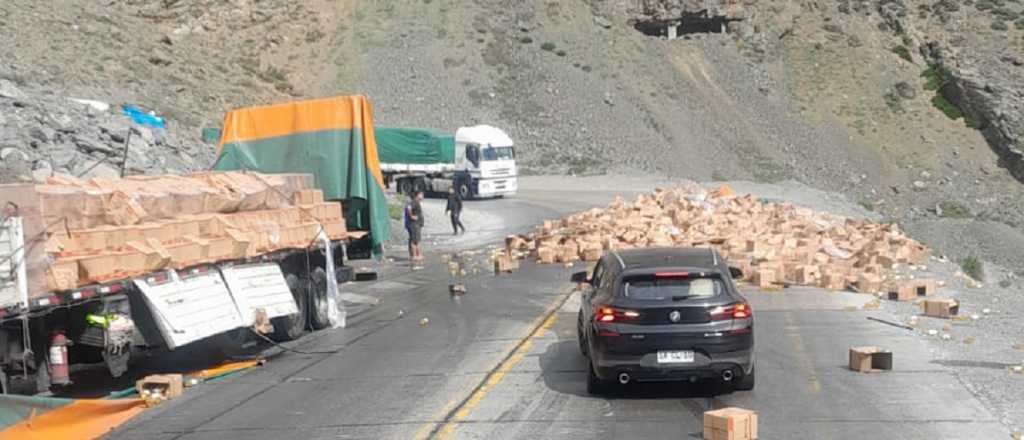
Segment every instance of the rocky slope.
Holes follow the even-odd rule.
[[[102,4],[81,0],[67,0],[57,9],[33,0],[9,0],[0,5],[0,78],[40,98],[27,99],[54,114],[67,107],[65,97],[93,99],[114,104],[133,103],[152,109],[170,120],[166,145],[152,144],[153,156],[165,155],[164,163],[139,164],[138,170],[208,167],[210,146],[199,143],[199,129],[218,125],[224,110],[238,106],[314,96],[360,93],[372,98],[380,124],[424,126],[449,130],[476,122],[506,127],[518,143],[524,171],[535,173],[652,173],[701,180],[745,179],[762,181],[797,180],[811,186],[841,192],[883,216],[915,226],[924,240],[974,234],[961,224],[975,218],[1007,225],[1016,234],[1024,227],[1024,191],[1013,175],[1021,131],[1022,39],[1020,4],[1014,1],[893,0],[779,1],[586,0],[555,2],[425,0],[401,3],[382,0],[121,0]],[[94,161],[97,157],[67,137],[32,145],[32,117],[11,125],[8,115],[0,146],[38,152],[8,176],[25,176],[69,142]],[[707,4],[710,23],[725,24],[725,34],[704,22],[681,29],[681,38],[670,40],[640,32],[644,25],[685,15],[692,21]],[[94,140],[118,145],[100,129]],[[950,248],[965,256],[982,250]],[[1024,256],[1010,265],[1024,268]],[[50,162],[52,168],[80,169]]]

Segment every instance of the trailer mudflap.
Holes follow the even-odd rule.
[[[181,346],[246,325],[242,320],[227,286],[218,271],[209,271],[182,277],[172,270],[165,281],[159,281],[153,277],[136,279],[134,283],[142,293],[169,350],[173,350]]]
[[[264,263],[226,267],[221,269],[222,274],[230,293],[233,297],[242,321],[246,323],[253,323],[256,318],[256,311],[261,308],[266,314],[268,318],[273,318],[300,313],[280,267],[275,263]]]

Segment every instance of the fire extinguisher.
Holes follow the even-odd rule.
[[[64,385],[70,384],[69,363],[67,347],[70,343],[61,330],[54,333],[49,351],[49,369],[51,384]]]

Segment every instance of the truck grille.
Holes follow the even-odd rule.
[[[511,173],[511,168],[499,168],[497,169],[493,169],[492,172],[494,176],[510,175]]]

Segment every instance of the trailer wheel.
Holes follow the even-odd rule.
[[[412,193],[413,185],[411,179],[407,178],[399,178],[397,188],[399,193],[407,195]]]
[[[465,182],[460,182],[458,185],[457,190],[461,198],[465,200],[471,198],[472,194],[469,185]]]
[[[310,297],[312,301],[311,307],[311,324],[314,330],[318,330],[330,327],[329,314],[329,306],[327,294],[327,279],[325,269],[318,267],[312,271],[311,276],[312,282],[311,286],[312,290]]]
[[[272,339],[279,342],[290,341],[299,338],[306,331],[306,317],[308,313],[309,296],[304,282],[293,274],[286,275],[286,281],[296,301],[298,313],[290,315],[272,318],[271,322],[274,328]]]
[[[413,181],[412,187],[413,185],[413,191],[416,192],[426,191],[426,184],[425,180],[421,178],[418,178]]]

